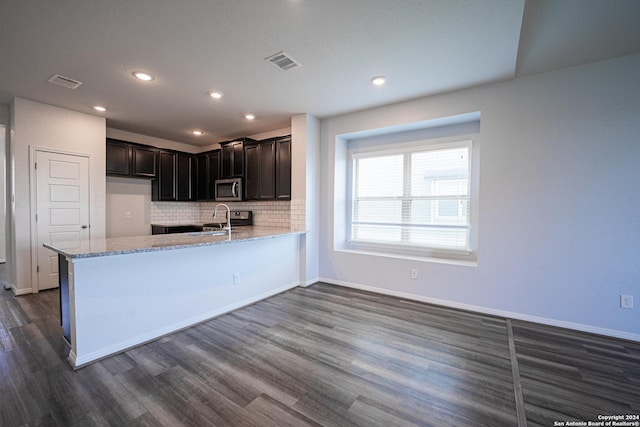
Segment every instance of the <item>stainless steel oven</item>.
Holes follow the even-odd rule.
[[[230,179],[224,179],[216,180],[214,184],[215,186],[215,201],[239,201],[243,200],[242,193],[242,178],[232,178]]]

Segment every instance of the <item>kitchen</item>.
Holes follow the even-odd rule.
[[[243,243],[221,243],[227,236],[213,236],[208,246],[95,258],[89,262],[77,261],[78,281],[94,276],[103,294],[86,295],[111,302],[124,295],[132,300],[120,313],[142,321],[142,313],[155,297],[150,281],[164,280],[161,295],[179,297],[176,283],[200,285],[199,295],[209,299],[202,276],[209,276],[227,290],[251,288],[254,297],[278,291],[278,286],[296,286],[296,295],[362,291],[372,299],[443,307],[562,328],[561,338],[580,331],[627,342],[639,342],[638,310],[627,296],[638,296],[638,202],[633,198],[640,175],[638,164],[638,72],[640,64],[637,2],[617,2],[615,7],[596,2],[467,2],[459,8],[441,2],[413,2],[405,9],[390,1],[373,1],[377,8],[365,13],[351,1],[330,8],[309,2],[255,2],[248,21],[230,18],[247,15],[243,2],[216,2],[226,13],[198,13],[214,3],[195,2],[183,5],[115,13],[108,3],[74,5],[74,14],[55,13],[55,5],[41,3],[38,9],[0,5],[20,17],[6,23],[3,41],[6,63],[24,66],[0,69],[2,82],[16,83],[16,90],[0,100],[0,123],[7,125],[7,271],[12,293],[26,300],[39,288],[34,179],[34,156],[41,152],[82,153],[90,160],[89,226],[92,238],[173,238],[149,235],[153,225],[213,223],[216,200],[180,201],[155,200],[152,180],[106,175],[106,138],[195,155],[220,148],[217,142],[248,138],[259,141],[291,134],[291,200],[228,202],[231,211],[251,212],[254,226],[303,229],[303,234]],[[440,130],[462,128],[474,134],[470,151],[479,165],[472,190],[472,259],[452,260],[353,249],[348,243],[350,147],[418,134],[420,141]],[[283,72],[263,59],[285,48],[302,65]],[[55,72],[85,81],[74,93],[46,82]],[[140,68],[158,75],[148,84],[136,81],[132,74]],[[262,289],[256,271],[273,276],[274,288]],[[64,56],[43,48],[45,40],[57,41]],[[223,85],[222,103],[207,93]],[[372,79],[386,73],[387,85],[375,86]],[[100,355],[94,347],[79,350],[82,356]],[[347,412],[367,403],[353,398]],[[109,108],[102,114],[92,109],[101,103]],[[289,305],[302,314],[314,301],[305,306]],[[32,51],[37,65],[22,59]],[[394,314],[395,302],[381,309]],[[338,320],[347,320],[349,303]],[[144,2],[119,6],[137,9]],[[243,303],[241,297],[220,307]],[[247,112],[256,113],[253,122],[245,118]],[[204,135],[190,133],[203,127]],[[81,63],[87,67],[76,77]]]
[[[268,210],[259,209],[264,202],[277,200],[281,211],[290,211],[291,186],[291,135],[282,135],[259,141],[246,138],[221,144],[221,148],[196,155],[110,138],[106,140],[106,161],[107,183],[111,177],[135,176],[134,180],[151,181],[151,198],[169,204],[183,200],[192,200],[190,210],[197,214],[192,218],[182,212],[175,218],[157,216],[158,220],[145,225],[138,233],[127,230],[126,237],[89,238],[73,242],[52,236],[43,246],[58,253],[57,273],[60,289],[63,335],[70,345],[69,362],[75,368],[244,306],[297,286],[301,277],[299,255],[306,229],[292,227],[290,214],[267,218]],[[131,219],[132,204],[115,203],[124,214],[124,221]],[[238,210],[242,200],[254,201],[247,206],[257,208],[258,223],[254,222],[254,210]],[[126,190],[130,202],[135,182],[119,181]],[[210,263],[217,267],[201,274],[201,266]],[[205,206],[195,202],[200,197],[211,201]],[[149,193],[137,195],[143,203],[147,202]],[[143,191],[149,190],[149,185],[141,185]],[[139,210],[148,212],[148,205]],[[144,304],[145,311],[136,310]],[[246,269],[248,259],[252,268]],[[277,263],[278,269],[269,268]]]

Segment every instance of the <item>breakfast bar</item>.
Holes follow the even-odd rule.
[[[258,301],[296,286],[301,282],[300,248],[305,232],[286,228],[268,227],[247,227],[225,233],[205,232],[84,240],[78,245],[69,246],[62,243],[44,246],[58,253],[58,264],[63,334],[71,347],[68,359],[74,369],[176,331]]]

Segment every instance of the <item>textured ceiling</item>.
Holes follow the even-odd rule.
[[[308,113],[325,117],[457,89],[585,63],[640,51],[640,3],[636,0],[596,1],[590,0],[534,1],[508,0],[187,0],[180,2],[165,0],[113,0],[98,2],[82,0],[9,0],[0,2],[0,103],[8,103],[15,96],[98,115],[91,107],[97,104],[106,106],[107,126],[195,145],[202,145],[288,126],[291,114]],[[283,72],[263,59],[283,49],[303,66]],[[82,81],[84,85],[73,91],[46,83],[55,72]],[[145,70],[157,76],[153,82],[143,84],[130,76],[134,70]],[[381,73],[389,79],[384,87],[373,87],[368,79]],[[212,89],[221,90],[226,95],[217,102],[206,95]],[[188,131],[195,128],[205,130],[205,136],[193,137]],[[243,118],[249,111],[258,117],[251,123]]]

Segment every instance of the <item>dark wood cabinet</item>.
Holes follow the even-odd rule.
[[[291,150],[291,137],[286,137],[282,138],[276,139],[275,144],[275,200],[291,200],[291,171],[292,167]]]
[[[215,196],[215,189],[214,185],[215,181],[220,178],[220,166],[221,150],[217,150],[210,152],[202,153],[197,156],[197,200],[213,200]]]
[[[163,234],[187,233],[190,232],[201,232],[203,228],[202,226],[194,225],[160,225],[152,224],[152,235]]]
[[[235,178],[239,177],[243,178],[244,195],[247,200],[291,200],[291,136],[284,136],[257,142],[248,138],[221,143],[221,149],[196,155],[108,138],[106,142],[106,171],[109,176],[135,177],[152,179],[152,201],[180,201],[215,200],[215,183],[217,179]]]
[[[257,142],[248,138],[242,138],[240,139],[221,143],[221,161],[220,178],[224,179],[227,178],[244,177],[245,171],[245,154],[244,149],[245,145]]]
[[[152,147],[109,138],[106,139],[106,175],[111,176],[136,177],[152,179],[156,177],[156,158],[158,151],[156,148]]]
[[[158,150],[152,147],[131,145],[132,166],[132,170],[131,172],[132,176],[148,178],[156,178],[156,159]]]
[[[172,151],[168,150],[159,150],[157,166],[158,171],[157,178],[152,183],[152,200],[157,201],[191,201],[196,199],[196,183],[197,179],[196,158],[193,154]]]
[[[245,199],[250,200],[291,200],[291,140],[290,136],[271,139],[245,146]]]
[[[196,157],[190,154],[184,153],[177,153],[176,162],[175,184],[176,190],[176,200],[181,201],[192,201],[196,199],[196,188],[197,184],[196,167]]]
[[[107,138],[106,143],[106,174],[114,176],[130,176],[131,165],[130,158],[131,145],[123,141],[116,140]]]
[[[157,201],[172,201],[176,200],[176,181],[175,177],[176,173],[176,161],[177,153],[172,151],[163,150],[159,150],[158,157],[158,169],[157,178],[152,183],[152,200]]]
[[[245,180],[245,198],[248,200],[273,200],[275,197],[275,141],[269,140],[253,145],[247,145],[245,148],[245,159],[246,163]]]
[[[222,144],[221,174],[221,178],[243,177],[244,172],[244,145],[243,141],[235,141]]]

